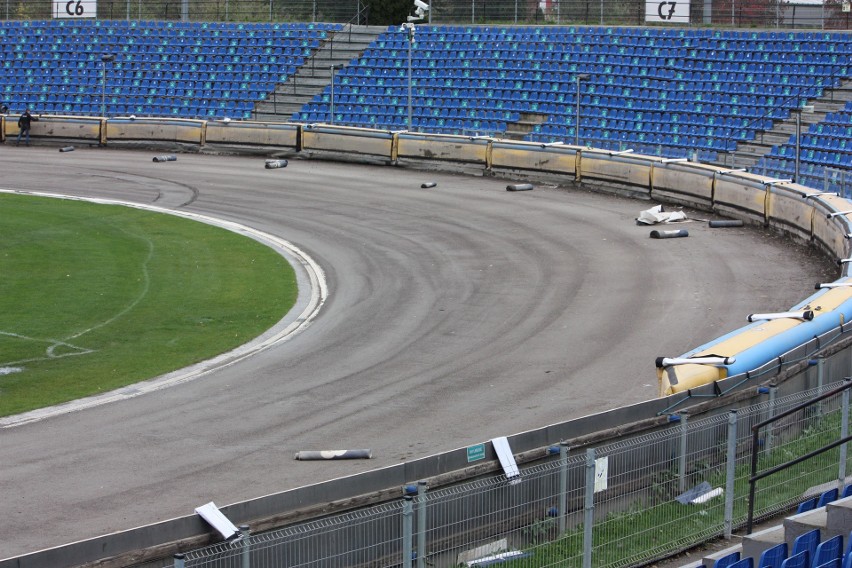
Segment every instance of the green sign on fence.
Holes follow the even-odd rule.
[[[469,463],[474,461],[483,460],[485,457],[485,443],[473,446],[467,447],[467,460]]]

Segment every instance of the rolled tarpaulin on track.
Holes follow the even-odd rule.
[[[160,155],[162,156],[157,156],[153,158],[153,162],[159,162],[176,161],[178,158],[174,155]]]
[[[306,450],[300,451],[295,454],[295,459],[300,461],[319,460],[333,460],[356,459],[372,459],[372,454],[370,449],[352,449],[348,450],[319,450],[321,451]]]
[[[425,182],[421,184],[421,188],[432,188],[437,186],[437,183],[435,182]]]
[[[66,146],[68,147],[63,147],[59,149],[59,152],[63,153],[66,152],[70,152],[75,150],[75,147],[73,146]]]
[[[650,232],[650,237],[654,239],[662,239],[673,238],[688,237],[689,235],[688,231],[684,229],[674,230],[663,231],[655,230]]]
[[[274,169],[287,167],[289,161],[282,159],[269,159],[265,161],[265,169]]]
[[[738,227],[742,227],[744,224],[742,220],[710,220],[708,224],[710,228],[721,228]]]
[[[528,183],[521,184],[511,184],[506,187],[506,191],[527,191],[533,189],[533,185]]]

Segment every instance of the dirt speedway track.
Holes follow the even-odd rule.
[[[262,158],[179,155],[176,162],[152,164],[153,152],[84,149],[62,154],[54,148],[2,148],[2,188],[113,198],[196,212],[245,224],[295,243],[325,270],[330,297],[313,324],[293,339],[239,363],[190,382],[129,399],[0,430],[0,559],[183,515],[211,500],[220,506],[467,445],[655,397],[654,357],[675,356],[746,323],[748,313],[781,311],[810,295],[815,281],[837,277],[825,260],[771,233],[746,228],[710,229],[700,221],[686,225],[690,238],[655,240],[633,219],[651,203],[538,184],[534,191],[506,192],[506,180],[294,159],[286,169],[264,170]],[[292,459],[296,450],[372,448],[373,461],[301,462]],[[423,181],[437,181],[437,188],[420,189]]]

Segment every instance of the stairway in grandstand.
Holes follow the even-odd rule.
[[[813,111],[800,113],[800,148],[808,162],[814,161],[809,153],[815,150],[832,150],[849,151],[848,145],[839,141],[852,135],[852,129],[844,128],[852,123],[852,80],[845,80],[836,88],[826,89],[821,97],[805,101],[805,107]],[[755,140],[738,144],[735,155],[722,157],[722,163],[738,167],[743,167],[755,173],[776,175],[780,177],[793,173],[787,162],[795,159],[796,129],[796,116],[794,112],[786,119],[776,122],[773,127],[757,134]]]
[[[368,26],[348,24],[345,28],[332,34],[310,58],[282,83],[278,84],[267,100],[257,103],[253,117],[257,120],[279,121],[285,122],[290,120],[294,113],[298,112],[317,95],[328,89],[332,79],[332,65],[335,74],[349,65],[351,61],[357,60],[385,29],[385,26]],[[325,116],[316,116],[314,121],[329,122],[330,114]]]
[[[852,39],[848,34],[829,32],[761,31],[568,26],[505,27],[419,25],[417,41],[412,64],[413,130],[457,134],[475,133],[540,142],[574,142],[612,150],[627,149],[668,158],[696,156],[703,161],[715,162],[787,119],[800,100],[818,99],[850,78]],[[334,97],[334,124],[394,130],[407,128],[407,43],[404,34],[391,25],[359,59],[339,74]],[[307,122],[329,116],[328,91],[305,106],[293,120]],[[577,112],[577,76],[586,77],[582,84]]]

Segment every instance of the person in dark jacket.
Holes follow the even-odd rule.
[[[25,145],[29,147],[31,122],[39,119],[32,116],[29,109],[27,107],[20,117],[18,121],[19,133],[16,140],[16,147],[20,143],[22,135],[25,135]]]

